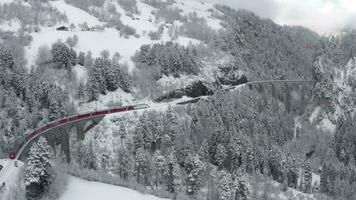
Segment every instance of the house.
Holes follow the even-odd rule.
[[[62,27],[59,27],[55,30],[60,31],[68,31],[69,30],[68,27],[64,26],[60,26]]]

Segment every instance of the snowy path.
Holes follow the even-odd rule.
[[[164,200],[164,199],[149,195],[142,194],[134,190],[129,189],[124,187],[115,186],[101,183],[88,181],[78,178],[70,176],[69,180],[69,184],[66,191],[63,195],[59,200],[101,200],[99,199],[106,200]]]

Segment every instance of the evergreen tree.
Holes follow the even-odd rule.
[[[160,151],[158,149],[154,154],[152,159],[155,173],[156,178],[155,179],[155,184],[157,189],[158,185],[162,185],[163,180],[164,172],[166,165],[166,161],[164,156],[162,156]]]
[[[304,192],[309,193],[311,192],[312,182],[312,176],[311,165],[310,161],[308,161],[305,163],[304,170]]]
[[[51,52],[52,54],[53,62],[58,64],[60,68],[61,67],[63,66],[66,68],[68,68],[71,62],[72,58],[72,54],[70,48],[65,44],[60,41],[59,41],[54,44],[53,44]]]
[[[235,200],[247,200],[248,198],[249,191],[247,186],[247,182],[245,176],[243,176],[241,172],[238,172],[237,175],[234,176],[233,179],[235,191]]]
[[[109,169],[110,161],[110,157],[108,153],[103,153],[101,157],[101,170],[106,171]]]
[[[321,192],[329,193],[331,188],[329,187],[331,187],[329,181],[330,173],[329,166],[325,163],[324,163],[322,168],[322,172],[320,178],[320,188]]]
[[[140,183],[140,177],[144,177],[145,179],[145,183],[147,183],[148,169],[148,160],[146,151],[142,148],[138,148],[135,155],[135,170],[137,178],[137,182]]]
[[[10,50],[1,46],[0,47],[0,67],[3,67],[3,70],[8,69],[12,69],[15,63],[14,60],[14,53]]]
[[[174,149],[170,149],[167,154],[165,159],[166,161],[166,168],[164,173],[165,175],[165,183],[166,181],[168,191],[176,194],[181,185],[181,181],[180,170],[175,154],[175,150]]]
[[[233,195],[233,182],[231,174],[223,170],[217,172],[213,175],[214,177],[214,183],[215,181],[221,198],[221,200],[230,200]]]
[[[200,161],[199,157],[197,156],[190,155],[187,159],[187,160],[184,167],[187,175],[186,185],[187,183],[187,192],[189,195],[193,195],[200,190],[203,184],[202,182],[203,174],[205,167],[204,163]]]
[[[223,145],[219,144],[218,143],[217,149],[215,155],[215,161],[217,164],[220,170],[221,169],[224,167],[225,157],[226,159],[226,154],[225,147]]]
[[[84,52],[80,52],[78,56],[78,60],[77,63],[82,66],[86,65],[85,64],[85,53]]]
[[[85,159],[86,157],[85,162],[85,167],[89,168],[90,169],[95,169],[93,170],[97,169],[97,165],[96,156],[94,151],[94,147],[93,142],[94,141],[90,140],[87,152],[87,156],[86,154]]]
[[[117,169],[119,173],[119,176],[125,180],[127,180],[130,173],[131,167],[131,163],[129,153],[126,149],[122,148],[120,148],[118,152],[118,156]]]
[[[50,171],[52,166],[51,161],[51,156],[50,149],[45,138],[41,137],[33,145],[30,149],[29,155],[26,161],[24,168],[24,183],[26,187],[26,197],[29,199],[36,199],[41,196],[41,195],[45,190],[50,183],[51,177]]]
[[[78,86],[77,93],[78,100],[79,98],[83,104],[84,103],[85,95],[85,88],[82,82],[80,82]]]

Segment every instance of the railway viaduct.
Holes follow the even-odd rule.
[[[76,130],[77,136],[78,141],[84,140],[85,134],[100,122],[106,115],[116,113],[130,111],[134,110],[145,109],[149,107],[147,104],[138,104],[140,105],[127,106],[99,111],[83,114],[73,116],[58,120],[45,125],[33,131],[26,135],[26,142],[22,144],[20,149],[16,152],[10,153],[10,158],[23,161],[26,159],[27,155],[32,144],[37,139],[42,136],[51,136],[49,141],[50,145],[54,146],[60,143],[61,147],[61,153],[65,153],[66,161],[70,162],[71,159],[70,154],[70,133],[73,129]],[[302,89],[305,84],[313,84],[316,82],[312,80],[269,80],[265,81],[253,81],[245,83],[240,85],[228,87],[223,88],[224,91],[228,91],[248,86],[249,87],[256,87],[257,89],[262,87],[262,85],[272,85],[273,88],[275,84],[285,84],[287,88],[291,85],[299,85]],[[178,105],[182,105],[190,103],[196,103],[204,97],[199,97],[190,100],[177,103]],[[287,96],[291,94],[286,94],[286,99],[288,100]],[[300,96],[303,98],[303,95]]]

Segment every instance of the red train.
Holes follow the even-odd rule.
[[[149,105],[145,104],[137,104],[137,105],[118,107],[120,108],[115,108],[89,113],[76,115],[65,118],[52,122],[41,127],[26,135],[25,140],[26,138],[26,142],[30,140],[34,137],[39,134],[55,127],[81,120],[98,116],[101,116],[109,114],[128,111],[135,110],[144,109],[149,107]],[[10,152],[9,155],[10,159],[15,159],[16,157],[16,152]]]

